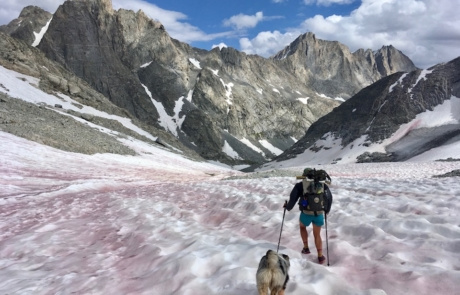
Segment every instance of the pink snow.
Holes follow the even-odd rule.
[[[107,154],[85,155],[61,151],[0,132],[0,284],[0,294],[257,294],[255,276],[260,258],[269,249],[277,249],[283,213],[282,206],[296,181],[293,177],[278,177],[226,180],[225,177],[242,173],[203,162],[194,162],[160,148],[133,141],[130,146],[139,152],[139,156],[123,156]],[[333,209],[328,218],[329,266],[317,264],[314,245],[310,237],[312,255],[300,255],[302,245],[298,231],[298,212],[296,208],[285,214],[280,250],[291,257],[290,281],[285,294],[456,294],[460,278],[460,224],[459,209],[460,184],[458,177],[437,179],[430,176],[460,168],[459,162],[419,162],[409,163],[352,164],[323,166],[332,175]],[[301,166],[292,168],[292,172],[301,171]],[[326,249],[326,237],[323,229],[323,242]]]

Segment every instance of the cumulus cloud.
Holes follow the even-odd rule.
[[[227,27],[231,27],[235,28],[239,30],[256,27],[258,23],[262,21],[264,19],[263,12],[259,11],[254,15],[250,15],[240,14],[233,16],[228,19],[223,20],[223,25]]]
[[[239,43],[240,43],[241,50],[249,54],[256,54],[267,57],[278,51],[291,43],[299,34],[284,33],[284,34],[278,31],[272,32],[262,32],[258,34],[255,38],[251,39],[245,38],[241,38]]]
[[[314,32],[318,38],[329,40],[336,40],[346,45],[353,51],[360,48],[376,50],[385,45],[392,45],[410,57],[417,67],[426,68],[440,62],[446,62],[460,56],[460,19],[457,14],[459,0],[363,0],[360,7],[355,10],[349,15],[338,15],[326,16],[318,15],[304,20],[298,27],[288,29],[285,33],[275,32],[262,32],[252,39],[245,38],[240,40],[241,49],[249,53],[256,53],[267,57],[282,49],[291,37],[290,43],[299,35],[306,32]],[[267,45],[262,42],[271,36]]]

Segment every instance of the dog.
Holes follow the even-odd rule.
[[[271,295],[284,295],[284,293],[289,277],[288,273],[290,265],[289,256],[284,254],[278,254],[274,251],[268,250],[265,255],[261,258],[256,275],[257,288],[259,295],[268,295],[269,289]]]

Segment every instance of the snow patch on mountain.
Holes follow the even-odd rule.
[[[342,139],[334,137],[332,133],[328,133],[315,143],[314,147],[306,150],[294,158],[280,162],[271,162],[262,166],[262,169],[269,169],[293,166],[297,163],[313,164],[336,163],[346,164],[349,163],[356,163],[356,158],[366,152],[372,153],[376,152],[385,153],[388,146],[401,140],[411,131],[422,128],[431,128],[453,124],[460,124],[460,98],[452,96],[450,100],[446,100],[441,104],[435,107],[432,111],[428,110],[417,115],[411,122],[401,125],[399,129],[389,138],[377,143],[371,143],[368,139],[367,134],[362,136],[346,146],[342,146]],[[447,157],[456,158],[460,158],[460,141],[456,141],[446,146],[435,148],[413,158],[412,162],[426,157],[432,160],[446,159]],[[436,136],[434,128],[431,136]]]
[[[277,148],[271,144],[271,143],[266,140],[259,140],[259,143],[264,147],[270,151],[272,153],[276,155],[280,155],[283,151],[278,148]]]
[[[328,99],[335,100],[343,102],[345,101],[345,99],[341,97],[337,97],[333,98],[328,96],[324,94],[316,93],[317,96]]]
[[[426,80],[426,76],[432,73],[433,71],[431,70],[423,69],[419,75],[419,76],[413,86],[414,88],[420,81],[421,79]]]
[[[2,87],[0,87],[0,91],[12,97],[36,104],[44,104],[54,111],[58,112],[60,111],[50,107],[53,106],[58,105],[62,106],[62,110],[72,110],[76,112],[88,114],[104,118],[118,121],[125,127],[139,134],[155,141],[157,138],[132,123],[130,119],[106,113],[89,106],[82,105],[65,94],[59,93],[52,95],[44,92],[38,88],[40,80],[36,78],[15,72],[0,66],[0,79]],[[66,115],[71,116],[76,120],[80,121],[83,119],[67,114]],[[85,122],[86,124],[90,124],[90,122]],[[102,128],[100,125],[98,128]],[[82,108],[76,107],[81,106]]]
[[[308,104],[309,97],[305,97],[307,98],[297,98],[297,100],[306,105]]]
[[[139,67],[144,68],[145,68],[149,66],[153,61],[149,61],[151,62],[148,62],[144,64],[143,64]]]
[[[404,73],[395,83],[391,85],[389,89],[389,93],[391,93],[393,91],[394,87],[395,87],[400,84],[402,84],[402,83],[404,79],[407,75],[407,73]]]
[[[50,24],[52,20],[52,16],[49,21],[46,24],[38,33],[34,32],[35,39],[33,43],[32,44],[33,47],[35,47],[39,45],[44,35],[48,29]]]
[[[193,58],[189,58],[189,61],[198,69],[202,69],[200,65],[200,62],[197,60]]]
[[[223,152],[229,156],[234,159],[241,159],[241,158],[237,152],[229,145],[227,141],[224,141]]]
[[[143,84],[142,84],[147,94],[150,98],[157,111],[159,115],[159,119],[158,120],[160,125],[164,128],[169,131],[177,137],[178,136],[177,127],[178,129],[178,124],[177,119],[180,119],[178,118],[176,119],[168,115],[162,103],[157,101],[153,98],[151,93],[147,86]],[[175,111],[177,107],[181,108],[183,104],[183,97],[181,97],[177,103],[176,101]],[[185,118],[182,118],[182,120],[179,120],[179,124],[183,124],[182,123]]]
[[[229,106],[233,104],[232,87],[235,85],[231,82],[226,84],[222,78],[220,80],[223,86],[224,86],[226,99],[225,100]],[[227,114],[229,113],[230,109],[231,108],[227,107]]]
[[[250,141],[246,138],[242,138],[244,139],[240,139],[240,141],[255,151],[261,154],[265,157],[266,156],[264,152],[259,148],[256,146]]]
[[[208,69],[217,77],[219,77],[218,73],[219,71],[220,70],[216,70],[209,68]]]

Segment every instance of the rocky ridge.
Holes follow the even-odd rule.
[[[314,154],[320,151],[324,151],[331,148],[319,143],[328,136],[340,141],[342,149],[365,135],[366,139],[361,145],[367,146],[384,141],[394,134],[400,126],[411,121],[419,114],[428,110],[432,110],[436,106],[453,97],[460,97],[460,57],[447,63],[437,65],[427,70],[417,70],[407,73],[397,73],[382,79],[375,83],[363,89],[330,113],[312,124],[304,137],[274,160],[281,161],[293,158],[305,152]],[[356,158],[358,162],[376,162],[403,161],[436,147],[449,143],[460,140],[460,124],[449,124],[437,127],[427,128],[415,128],[387,147],[384,153],[372,153],[366,152]],[[454,103],[451,111],[453,116],[458,116],[458,107]],[[329,159],[333,162],[340,159]]]
[[[360,49],[353,53],[349,49],[348,47],[336,41],[334,42],[317,39],[313,33],[307,33],[300,36],[287,47],[275,55],[273,59],[283,67],[289,69],[296,74],[301,81],[311,89],[319,93],[326,93],[331,97],[349,98],[363,88],[375,82],[384,77],[400,71],[407,72],[417,69],[409,58],[392,46],[384,46],[380,49],[376,51]]]
[[[231,164],[242,163],[255,164],[273,158],[277,154],[266,144],[283,151],[295,142],[294,138],[301,138],[310,125],[339,105],[339,101],[327,97],[350,97],[362,87],[401,69],[412,70],[415,66],[393,47],[385,50],[398,58],[388,59],[389,54],[360,51],[351,55],[346,47],[337,42],[319,40],[312,34],[304,34],[290,46],[288,57],[281,59],[281,53],[270,59],[245,54],[232,48],[215,49],[208,51],[198,49],[170,38],[161,23],[148,18],[142,11],[113,10],[110,0],[80,0],[64,2],[54,14],[47,30],[38,46],[47,58],[57,62],[83,80],[91,87],[144,124],[157,130],[161,129],[175,137],[185,146],[197,152],[202,157]],[[237,155],[229,155],[224,148],[229,146]],[[12,21],[8,32],[12,35],[14,31]],[[310,48],[307,55],[301,48]],[[21,38],[30,45],[31,39]],[[53,83],[60,83],[56,76]],[[43,20],[50,16],[43,14]],[[316,60],[313,67],[311,60]]]

